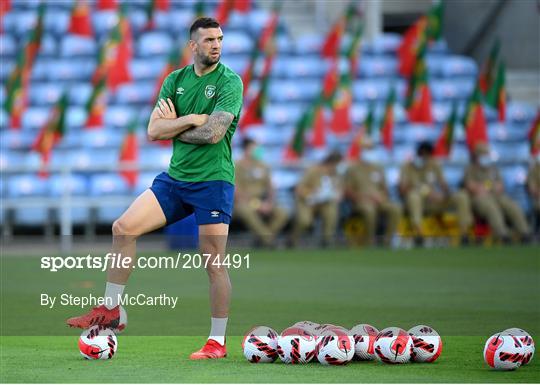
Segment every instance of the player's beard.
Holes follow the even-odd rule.
[[[199,56],[200,62],[203,65],[207,67],[211,66],[219,62],[221,56],[220,54],[214,59],[209,55],[201,55]]]

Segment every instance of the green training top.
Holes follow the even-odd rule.
[[[215,144],[195,144],[185,143],[177,139],[173,139],[173,152],[168,170],[168,174],[173,178],[181,181],[198,182],[220,180],[234,184],[234,164],[232,158],[231,141],[237,126],[242,105],[243,85],[239,76],[224,64],[219,63],[213,71],[202,76],[198,76],[195,72],[193,64],[172,72],[165,79],[161,88],[158,100],[170,98],[175,107],[177,116],[184,116],[190,114],[210,114],[214,111],[225,111],[233,114],[234,118],[223,139]]]

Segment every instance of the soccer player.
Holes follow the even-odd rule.
[[[148,135],[153,140],[173,139],[173,153],[168,171],[158,175],[150,188],[141,194],[112,226],[113,238],[113,252],[120,253],[123,258],[130,257],[133,265],[136,252],[136,239],[140,236],[174,222],[194,213],[199,229],[199,242],[202,253],[211,255],[207,268],[210,286],[211,327],[210,336],[202,349],[190,355],[191,359],[221,358],[226,356],[225,334],[229,310],[231,287],[227,269],[218,265],[224,255],[233,205],[234,185],[234,168],[231,152],[231,141],[237,125],[242,105],[243,86],[240,77],[220,61],[223,36],[219,23],[211,18],[199,18],[191,25],[189,46],[193,54],[195,63],[173,72],[163,81],[157,104],[151,115],[148,127]],[[119,299],[133,267],[127,269],[112,268],[108,270],[105,298],[111,304],[94,308],[87,314],[66,320],[69,326],[87,328],[93,325],[117,326],[120,318]]]

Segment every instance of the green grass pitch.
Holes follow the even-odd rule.
[[[540,383],[540,362],[538,356],[528,365],[512,373],[489,370],[482,357],[484,342],[491,334],[510,327],[520,327],[530,332],[538,343],[540,338],[540,254],[535,247],[508,247],[476,248],[461,249],[376,250],[254,251],[250,253],[250,269],[231,270],[233,293],[228,342],[229,356],[223,360],[207,362],[191,362],[186,357],[203,344],[208,328],[207,274],[201,270],[136,270],[129,283],[128,293],[166,294],[180,297],[176,309],[139,307],[128,308],[129,322],[127,330],[118,336],[120,349],[111,361],[88,361],[81,358],[77,346],[79,331],[64,327],[65,318],[83,312],[80,308],[69,306],[50,309],[39,306],[39,293],[59,294],[63,292],[102,295],[105,275],[99,271],[75,270],[52,273],[39,269],[39,259],[2,256],[1,303],[0,382],[96,383],[100,382],[265,383],[458,382],[489,383]],[[358,323],[369,323],[381,329],[388,326],[399,326],[407,329],[421,322],[433,326],[442,336],[444,345],[441,357],[433,364],[384,365],[376,362],[353,362],[344,367],[328,367],[312,363],[302,366],[290,366],[278,362],[271,364],[251,364],[244,359],[240,347],[241,335],[254,325],[268,325],[279,331],[297,321],[305,319],[350,327]]]

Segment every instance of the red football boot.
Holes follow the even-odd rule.
[[[227,356],[226,345],[222,345],[213,339],[209,339],[206,343],[200,350],[195,352],[190,355],[190,360],[196,360],[213,359],[224,358]]]
[[[98,325],[113,328],[117,328],[119,324],[120,320],[120,315],[119,306],[109,310],[104,305],[100,305],[102,306],[92,308],[90,312],[81,316],[69,318],[66,322],[71,327],[86,329],[92,326]]]

